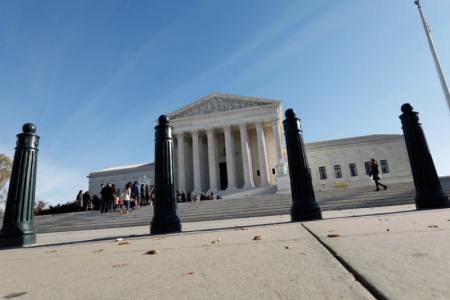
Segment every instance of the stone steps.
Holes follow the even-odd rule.
[[[292,203],[291,195],[279,195],[273,194],[249,197],[241,199],[229,199],[205,201],[197,203],[179,203],[178,208],[178,213],[183,222],[205,221],[264,216],[273,216],[285,214],[289,214]],[[396,205],[409,204],[414,204],[415,191],[413,182],[390,185],[387,191],[374,192],[374,186],[360,187],[344,189],[333,189],[316,191],[316,199],[323,211]],[[102,215],[97,211],[65,214],[50,216],[37,216],[34,221],[38,233],[71,231],[126,227],[143,226],[149,225],[153,215],[153,207],[140,207],[129,215],[119,215],[118,211],[111,214]],[[441,182],[444,190],[450,195],[450,177],[442,177]]]

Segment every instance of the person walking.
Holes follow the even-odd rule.
[[[76,203],[78,207],[78,212],[80,212],[82,210],[83,206],[83,192],[81,189],[77,195],[76,199]]]
[[[89,194],[89,191],[86,191],[83,195],[83,211],[88,211],[91,200],[91,198]]]
[[[115,213],[115,207],[117,203],[118,195],[118,191],[115,185],[116,184],[112,184],[111,189],[111,196],[110,207],[109,211],[113,210]]]
[[[380,183],[379,180],[383,179],[379,173],[379,169],[380,165],[379,164],[375,159],[371,159],[370,163],[370,167],[371,171],[369,176],[374,176],[372,177],[376,184],[376,190],[374,191],[380,191],[379,186],[380,184],[386,191],[387,187],[387,186]]]
[[[140,191],[140,196],[141,194],[140,200],[139,206],[140,204],[140,206],[144,206],[145,204],[145,188],[144,184],[141,184]]]
[[[130,203],[132,187],[133,187],[131,182],[128,182],[119,198],[122,198],[123,204],[121,207],[120,214],[122,215],[123,213],[128,214],[129,214],[130,207]]]
[[[190,190],[188,190],[187,197],[187,202],[191,202],[192,200],[192,194]]]

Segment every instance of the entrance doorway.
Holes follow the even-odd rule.
[[[222,162],[224,163],[219,163],[220,177],[221,190],[226,190],[226,189],[228,185],[227,175],[227,171],[226,162]]]

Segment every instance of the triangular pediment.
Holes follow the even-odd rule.
[[[204,115],[218,113],[235,110],[238,110],[255,107],[273,105],[280,105],[282,101],[267,99],[233,95],[214,93],[210,95],[194,102],[169,114],[171,120],[183,118],[186,118]]]

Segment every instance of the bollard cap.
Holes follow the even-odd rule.
[[[30,123],[27,123],[23,125],[22,129],[24,133],[35,133],[36,131],[36,126],[34,124]]]
[[[294,110],[290,108],[291,109],[287,109],[285,112],[285,117],[288,118],[294,118],[296,117],[296,113],[295,110]]]
[[[170,119],[169,118],[167,115],[161,115],[158,119],[158,123],[161,125],[165,124],[169,124],[170,123]]]
[[[401,110],[403,113],[407,113],[413,111],[413,106],[411,104],[407,103],[406,103],[401,106]]]

